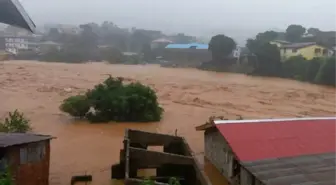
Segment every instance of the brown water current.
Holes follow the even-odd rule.
[[[219,115],[234,118],[239,115],[248,118],[270,118],[316,116],[335,116],[335,88],[321,86],[284,79],[255,77],[236,74],[208,72],[191,69],[162,68],[155,65],[112,65],[100,63],[77,64],[47,63],[28,61],[8,61],[0,64],[0,118],[4,117],[8,112],[17,109],[23,112],[31,121],[35,132],[52,135],[58,138],[52,141],[51,150],[51,185],[62,184],[69,184],[71,175],[92,174],[95,181],[91,184],[104,185],[110,184],[110,166],[118,161],[125,128],[139,129],[148,131],[174,134],[176,128],[178,135],[185,137],[196,155],[202,156],[204,145],[202,132],[196,132],[195,127],[204,123],[211,115]],[[156,90],[160,104],[165,108],[164,119],[158,123],[131,123],[91,124],[75,121],[67,115],[60,112],[58,108],[62,100],[69,96],[85,91],[106,78],[108,74],[124,77],[129,81],[139,81],[148,85]],[[205,168],[214,184],[223,184],[215,170],[206,163]]]

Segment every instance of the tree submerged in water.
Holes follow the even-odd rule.
[[[155,91],[149,87],[139,83],[124,84],[122,78],[114,78],[110,76],[102,83],[95,86],[94,89],[90,90],[84,95],[78,95],[70,97],[64,100],[60,107],[60,110],[69,114],[72,116],[80,118],[85,118],[92,122],[106,122],[110,121],[125,122],[152,122],[161,120],[163,110],[158,103]]]
[[[24,133],[31,130],[31,128],[30,121],[25,117],[23,113],[21,113],[17,110],[13,111],[15,112],[9,112],[7,117],[2,121],[0,119],[0,132],[15,133]]]

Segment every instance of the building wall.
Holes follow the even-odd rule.
[[[314,58],[315,57],[325,57],[329,56],[329,51],[328,49],[321,46],[316,45],[312,45],[304,48],[297,49],[286,48],[282,48],[280,51],[281,57],[284,59],[290,58],[290,57],[302,55],[305,58],[309,60]],[[314,52],[318,49],[320,49],[320,52],[318,53]],[[323,54],[323,51],[326,50],[326,54]]]
[[[8,166],[10,167],[12,176],[15,180],[15,185],[49,185],[49,176],[50,154],[50,141],[42,141],[40,142],[27,144],[23,145],[15,146],[9,148],[6,153],[6,158],[10,160],[8,160]],[[29,162],[28,160],[24,161],[23,158],[25,156],[33,157],[32,152],[36,150],[31,150],[28,148],[34,148],[37,146],[44,146],[43,153],[39,160],[35,160],[35,162]],[[27,152],[22,152],[26,149]],[[35,156],[36,159],[36,153]]]
[[[165,49],[163,53],[163,57],[165,61],[166,60],[181,66],[195,67],[199,65],[203,62],[207,62],[211,60],[211,53],[206,49]]]
[[[229,146],[221,134],[215,129],[210,129],[205,131],[205,156],[220,172],[231,184],[236,185],[234,182],[234,179],[232,179],[233,162],[234,156]],[[261,181],[260,181],[254,177],[251,173],[241,166],[240,169],[241,172],[239,177],[240,181],[240,185],[252,185],[254,180],[254,185],[262,185]]]
[[[225,141],[222,135],[217,131],[207,131],[209,130],[205,131],[205,155],[208,160],[217,168],[226,179],[230,182],[230,180],[232,175],[233,155],[229,148],[228,144]]]

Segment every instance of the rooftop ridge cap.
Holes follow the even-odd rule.
[[[302,118],[285,118],[267,119],[262,119],[244,120],[216,120],[214,121],[215,125],[220,124],[238,123],[257,123],[270,122],[287,121],[300,121],[317,120],[335,120],[336,122],[336,117],[306,117]]]

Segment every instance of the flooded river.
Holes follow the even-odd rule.
[[[173,134],[177,128],[177,134],[186,137],[196,155],[202,156],[203,148],[203,134],[195,131],[195,126],[202,124],[212,115],[219,115],[234,118],[239,115],[248,118],[262,118],[316,116],[335,116],[335,89],[283,79],[254,77],[237,74],[206,72],[193,69],[162,68],[154,65],[111,65],[100,63],[80,64],[47,63],[23,61],[8,61],[0,65],[0,117],[4,116],[8,112],[17,109],[25,113],[32,122],[34,131],[55,136],[51,146],[51,184],[69,184],[71,175],[93,174],[94,184],[101,185],[109,185],[110,171],[110,166],[118,161],[119,155],[125,128],[139,129],[149,131]],[[68,116],[60,112],[58,108],[62,100],[69,96],[85,91],[106,78],[108,74],[124,77],[129,80],[137,80],[149,85],[157,91],[160,103],[165,108],[164,119],[159,123],[124,123],[102,124],[90,124],[83,122],[75,122]],[[215,173],[211,167],[206,166],[212,173],[211,178],[216,179]]]

